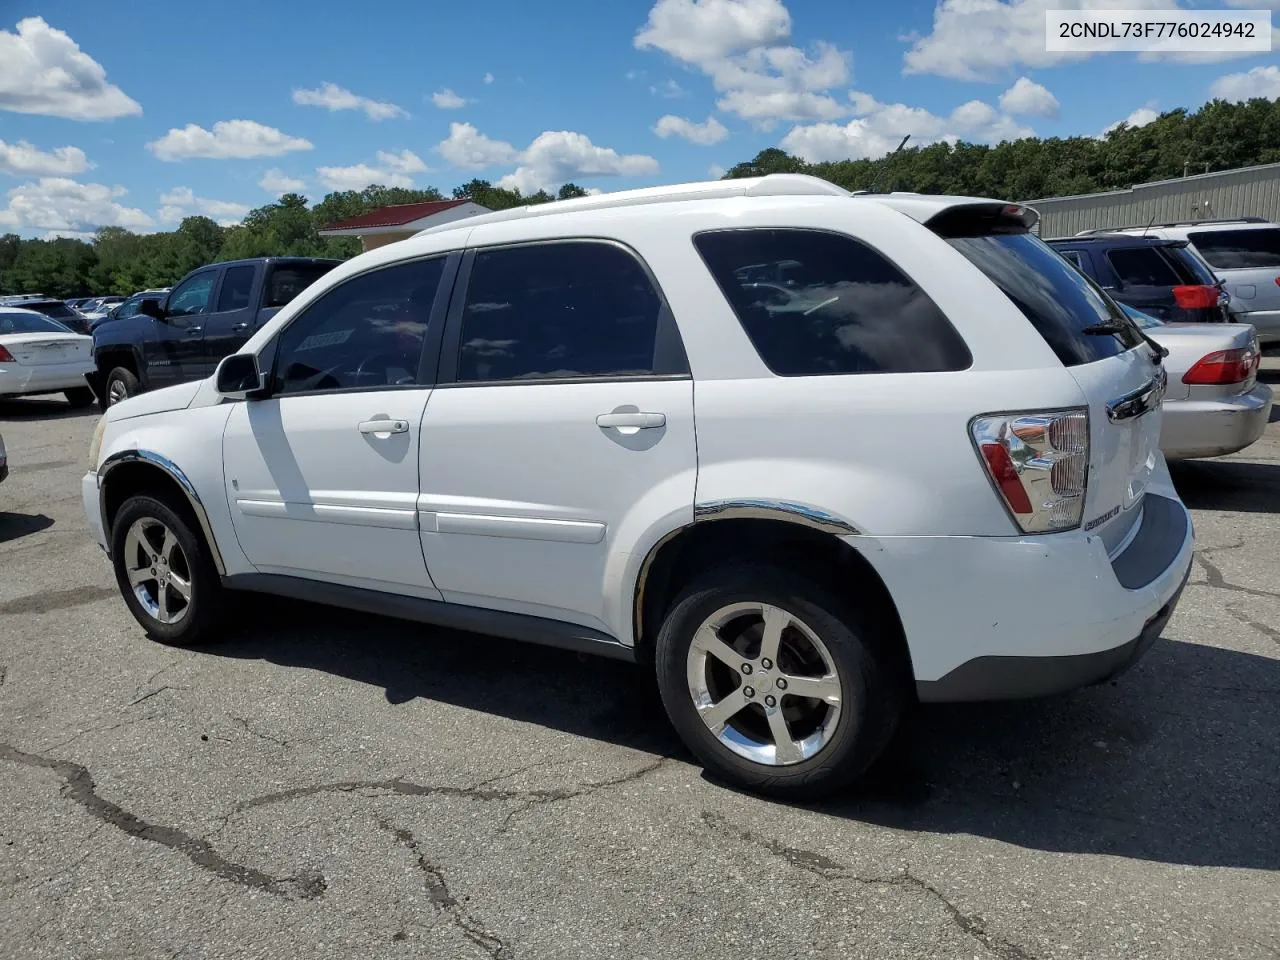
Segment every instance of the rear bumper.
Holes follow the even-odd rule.
[[[909,646],[919,699],[929,702],[1018,699],[1064,691],[1101,680],[1128,667],[1150,644],[1170,617],[1192,565],[1193,532],[1189,514],[1168,485],[1161,483],[1159,492],[1148,489],[1135,533],[1119,554],[1110,558],[1100,536],[1079,532],[1034,537],[848,538],[880,574],[895,601]]]
[[[87,386],[86,375],[94,370],[93,361],[81,361],[73,363],[25,366],[20,364],[5,364],[0,370],[0,396],[11,396],[57,392]]]
[[[1241,450],[1258,440],[1266,428],[1272,404],[1272,390],[1267,384],[1258,383],[1250,392],[1216,400],[1168,400],[1163,407],[1162,428],[1160,445],[1166,459],[1183,459],[1221,456]]]

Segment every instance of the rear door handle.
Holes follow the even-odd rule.
[[[598,415],[596,419],[597,426],[604,428],[630,428],[647,429],[663,427],[666,423],[665,414],[652,412],[617,412]]]
[[[398,434],[407,433],[410,425],[404,420],[380,419],[373,419],[359,423],[358,428],[361,433],[367,435]]]
[[[232,330],[237,332],[249,329],[250,324],[246,322],[240,322],[235,324],[231,328]]]
[[[187,336],[203,333],[203,326],[194,326],[186,329]]]

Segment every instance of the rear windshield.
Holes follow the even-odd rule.
[[[8,312],[0,312],[0,335],[11,334],[40,333],[54,333],[65,334],[69,332],[64,326],[38,315],[28,313]]]
[[[1003,233],[994,235],[947,237],[948,242],[986,275],[1017,306],[1042,336],[1065,366],[1086,364],[1122,353],[1143,342],[1132,324],[1093,283],[1038,238],[1028,233]],[[1112,334],[1084,334],[1084,328],[1103,323],[1117,323],[1120,332]]]
[[[338,264],[330,263],[290,263],[275,266],[268,281],[263,304],[265,308],[284,307],[311,284],[334,268]]]
[[[1200,231],[1189,234],[1189,238],[1201,255],[1212,267],[1220,269],[1236,269],[1280,267],[1280,229],[1274,228],[1258,229],[1216,230]]]
[[[1107,251],[1106,256],[1121,282],[1126,285],[1168,287],[1182,283],[1182,278],[1161,249],[1153,246],[1134,246],[1130,247],[1118,247]]]
[[[30,309],[35,310],[49,317],[57,319],[66,319],[75,318],[75,312],[64,303],[60,302],[45,302],[43,303],[34,303],[24,305],[26,309]]]

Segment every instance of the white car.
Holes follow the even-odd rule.
[[[361,255],[332,270],[268,322],[209,379],[142,394],[109,408],[95,437],[83,486],[84,509],[133,614],[154,638],[183,645],[214,639],[227,590],[256,590],[650,663],[671,720],[692,751],[720,777],[791,797],[830,791],[856,778],[885,747],[909,702],[1034,696],[1099,681],[1128,667],[1157,636],[1172,613],[1192,563],[1192,527],[1158,449],[1165,376],[1156,352],[1109,300],[1030,232],[1036,213],[1005,202],[896,194],[855,196],[816,178],[783,175],[609,194],[474,217]],[[811,307],[775,313],[757,278],[766,263],[787,264],[786,281]]]
[[[1167,324],[1123,303],[1118,306],[1156,341],[1170,352],[1164,363],[1170,380],[1163,400],[1162,451],[1168,460],[1214,457],[1237,452],[1258,440],[1268,424],[1273,400],[1271,386],[1256,380],[1261,354],[1255,330],[1251,325],[1230,323],[1177,323]]]
[[[73,332],[61,324],[35,311],[11,307],[0,307],[0,399],[26,395],[62,392],[73,406],[89,406],[95,399],[84,377],[95,370],[91,337]]]

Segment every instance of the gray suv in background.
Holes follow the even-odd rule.
[[[1230,310],[1236,322],[1252,324],[1257,331],[1259,342],[1264,345],[1280,345],[1280,226],[1256,216],[1232,220],[1215,220],[1126,228],[1120,232],[1187,241],[1196,254],[1201,257],[1224,282],[1230,298]]]

